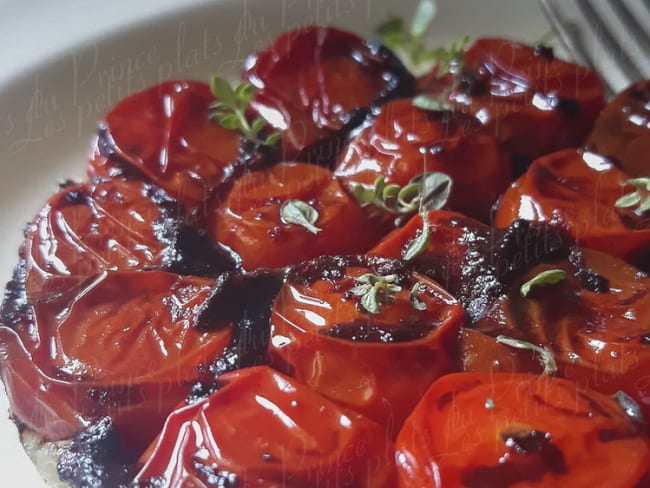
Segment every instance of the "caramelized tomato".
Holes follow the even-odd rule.
[[[247,58],[242,79],[253,84],[258,91],[251,106],[276,129],[282,132],[282,159],[287,160],[300,160],[329,165],[338,155],[347,132],[361,121],[368,107],[392,98],[413,95],[414,79],[398,59],[383,46],[363,39],[353,34],[329,27],[309,26],[280,36],[267,48]]]
[[[207,84],[191,81],[173,81],[163,83],[132,95],[123,100],[107,113],[100,126],[97,154],[90,160],[89,173],[90,177],[110,178],[119,172],[115,165],[126,167],[127,174],[132,174],[134,170],[166,191],[180,202],[188,212],[203,211],[203,204],[214,196],[234,174],[241,163],[239,158],[240,136],[237,131],[227,130],[209,120],[209,106],[215,101]]]
[[[426,277],[407,272],[399,262],[374,258],[323,258],[294,268],[274,302],[271,316],[270,363],[334,401],[379,422],[393,437],[408,414],[427,387],[436,378],[451,371],[457,333],[465,317],[460,304],[439,285]],[[353,292],[360,284],[359,277],[367,273],[393,277],[400,290],[380,303],[380,311],[371,313],[362,306],[363,299]],[[415,295],[421,307],[414,306],[411,291],[418,282]]]
[[[596,121],[588,138],[587,143],[590,148],[596,152],[612,159],[627,173],[634,176],[650,176],[650,80],[637,82],[616,96],[604,109]]]
[[[508,40],[495,38],[480,38],[475,41],[463,55],[467,71],[451,94],[452,101],[475,116],[484,123],[492,134],[517,156],[530,160],[559,149],[581,145],[589,132],[594,121],[604,105],[604,87],[597,74],[589,69],[557,59],[549,48],[529,46]]]
[[[141,458],[141,468],[135,479],[136,484],[155,479],[159,487],[192,486],[197,488],[216,486],[301,488],[306,487],[391,488],[395,486],[395,466],[392,458],[393,446],[380,426],[357,413],[341,408],[296,381],[266,367],[253,367],[220,376],[221,388],[209,397],[192,405],[178,407],[169,417],[161,434]]]
[[[548,376],[464,373],[444,376],[433,384],[407,420],[397,439],[396,456],[400,488],[451,487],[514,487],[599,486],[632,488],[640,484],[650,465],[650,447],[642,425],[636,423],[614,399],[593,391],[581,388],[573,382]]]
[[[329,170],[305,163],[282,163],[265,170],[248,173],[236,182],[223,204],[216,209],[208,220],[208,233],[213,242],[225,245],[240,256],[243,267],[248,270],[279,267],[327,254],[341,254],[363,252],[376,242],[379,236],[378,231],[367,220],[360,206],[348,196]],[[299,224],[284,223],[281,218],[281,206],[290,200],[297,200],[312,206],[319,214],[314,224],[320,230],[312,231]]]
[[[201,332],[195,327],[196,315],[210,295],[214,280],[179,276],[169,273],[153,271],[149,272],[103,272],[54,301],[39,301],[29,307],[19,323],[0,325],[0,366],[14,414],[18,420],[48,440],[66,439],[96,418],[109,414],[129,446],[143,448],[162,426],[165,417],[186,394],[200,375],[199,367],[219,356],[230,341],[231,329],[229,322],[211,332]]]
[[[113,180],[94,185],[86,184],[72,184],[65,187],[52,197],[27,228],[26,237],[21,251],[26,267],[26,286],[28,298],[35,299],[62,292],[97,272],[107,269],[138,270],[161,266],[171,253],[180,222],[174,217],[175,202],[163,192],[141,182]]]
[[[487,220],[490,207],[511,181],[510,163],[498,146],[496,139],[487,133],[478,120],[471,116],[458,113],[428,111],[413,106],[411,98],[387,103],[370,125],[359,132],[341,154],[335,174],[350,193],[356,185],[372,187],[376,178],[383,175],[386,183],[404,186],[413,178],[425,172],[441,172],[451,176],[453,184],[448,207],[478,219]]]
[[[514,282],[512,288],[474,327],[488,336],[506,335],[548,348],[554,354],[559,375],[576,380],[581,384],[608,394],[623,390],[637,401],[646,415],[650,415],[650,383],[647,376],[650,364],[650,279],[646,274],[614,257],[592,250],[585,249],[573,253],[570,260],[545,263],[531,269]],[[484,348],[469,340],[469,348],[465,345],[464,364],[466,370],[475,371],[523,371],[517,364],[513,364],[511,351],[493,349],[490,353]],[[522,284],[546,269],[558,269],[566,271],[567,279],[563,282],[534,289],[528,296],[522,297],[519,290]],[[518,352],[517,356],[532,356],[531,352]]]
[[[507,227],[513,220],[520,219],[550,223],[564,228],[580,245],[600,250],[621,258],[644,269],[650,266],[648,247],[650,240],[650,228],[647,215],[633,210],[616,208],[615,203],[622,195],[634,191],[634,187],[627,185],[628,176],[607,160],[591,152],[572,149],[548,155],[535,161],[524,175],[520,178],[504,193],[496,213],[495,222],[498,227]]]

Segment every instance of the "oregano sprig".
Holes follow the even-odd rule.
[[[239,82],[232,86],[224,79],[214,74],[210,81],[210,88],[217,101],[210,106],[209,117],[223,127],[229,130],[239,130],[249,141],[266,146],[274,146],[280,140],[281,136],[280,132],[272,133],[264,137],[260,137],[262,129],[266,126],[266,121],[259,116],[249,123],[246,117],[246,111],[255,94],[255,90],[252,84]]]
[[[553,353],[547,348],[538,346],[529,342],[503,335],[499,335],[495,338],[497,343],[518,349],[526,350],[530,350],[534,352],[538,355],[539,360],[543,367],[543,373],[550,375],[555,373],[558,368]]]
[[[520,288],[520,295],[525,298],[533,288],[537,287],[553,285],[567,280],[567,274],[564,270],[558,269],[549,269],[551,270],[546,270],[539,273],[531,279],[524,283]]]

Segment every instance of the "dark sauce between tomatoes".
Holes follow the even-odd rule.
[[[419,322],[417,323],[401,323],[393,325],[378,324],[370,322],[367,320],[359,319],[351,323],[341,324],[334,324],[327,329],[320,332],[323,335],[336,338],[349,340],[357,342],[392,343],[413,341],[424,337],[432,331],[433,327],[429,324]]]

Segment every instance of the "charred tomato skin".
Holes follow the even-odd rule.
[[[587,145],[590,149],[615,161],[624,171],[632,176],[650,176],[650,80],[636,82],[616,96],[604,109],[595,122],[587,140]]]
[[[383,105],[370,124],[358,131],[342,152],[335,169],[335,174],[350,193],[357,184],[371,189],[377,177],[383,176],[386,184],[396,184],[403,188],[412,179],[426,172],[443,172],[452,178],[452,191],[446,207],[484,221],[489,220],[489,209],[511,182],[512,177],[509,159],[494,137],[490,135],[477,119],[470,115],[448,111],[429,111],[414,106],[412,99],[400,99]]]
[[[411,96],[414,92],[415,80],[394,54],[379,44],[362,39],[354,34],[333,28],[312,25],[289,32],[280,36],[267,48],[246,59],[242,78],[256,87],[256,94],[251,106],[275,129],[282,132],[281,160],[300,160],[328,166],[337,156],[349,130],[360,123],[369,108],[392,98]]]
[[[226,322],[208,332],[201,332],[194,325],[196,311],[209,296],[214,279],[185,277],[159,271],[143,272],[104,271],[54,300],[41,300],[27,307],[21,320],[11,325],[0,325],[0,367],[12,409],[17,419],[47,440],[65,440],[100,416],[111,416],[116,427],[131,446],[145,447],[161,427],[166,416],[186,395],[191,385],[201,376],[200,364],[206,365],[221,354],[230,341],[232,327]]]
[[[633,488],[642,480],[650,462],[650,447],[643,426],[633,421],[613,398],[580,387],[574,382],[544,375],[460,373],[442,377],[430,387],[407,420],[396,441],[396,458],[400,488],[462,486],[469,488],[484,486],[519,486],[542,487],[565,486],[600,486],[606,478],[608,486]]]
[[[465,318],[460,304],[438,284],[424,276],[408,272],[402,264],[381,258],[351,257],[318,259],[294,268],[274,301],[271,316],[271,333],[269,349],[269,363],[337,403],[360,413],[378,422],[393,436],[428,385],[438,377],[452,370],[458,331]],[[378,313],[371,313],[362,307],[360,299],[352,290],[359,285],[359,277],[367,273],[382,276],[394,275],[400,290],[382,304]],[[417,283],[416,296],[422,306],[421,311],[415,308],[411,291]]]
[[[243,268],[247,270],[280,267],[296,263],[325,254],[342,254],[363,252],[373,245],[380,236],[379,229],[369,222],[361,208],[344,190],[328,169],[308,164],[295,162],[277,164],[268,169],[249,173],[238,180],[229,193],[223,204],[217,207],[208,219],[208,234],[213,243],[225,245],[240,257]],[[312,206],[318,213],[318,218],[314,224],[320,230],[314,233],[301,225],[283,222],[281,215],[282,204],[290,200],[297,200]]]
[[[626,183],[629,177],[609,160],[595,153],[586,150],[567,149],[540,158],[533,163],[525,174],[513,183],[502,196],[495,215],[495,225],[504,228],[517,219],[549,223],[565,229],[579,245],[609,253],[647,270],[650,265],[650,256],[647,249],[650,238],[650,226],[647,216],[628,209],[616,208],[616,201],[625,194],[634,191],[634,187]]]
[[[395,486],[395,466],[392,458],[393,446],[380,426],[356,413],[338,406],[292,379],[264,366],[257,366],[222,375],[219,379],[220,389],[207,398],[189,406],[181,406],[170,415],[160,435],[142,456],[136,482],[143,483],[151,479],[161,479],[164,487],[178,486],[184,483],[199,487],[215,486],[206,478],[222,481],[218,486],[273,487],[338,486],[342,487],[387,488]]]

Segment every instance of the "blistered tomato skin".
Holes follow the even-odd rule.
[[[161,487],[192,486],[198,488],[215,486],[300,488],[322,486],[358,488],[391,488],[395,486],[395,470],[392,444],[380,426],[358,414],[338,406],[301,384],[267,367],[254,367],[222,375],[220,379],[222,387],[209,397],[192,405],[180,407],[169,417],[161,434],[143,455],[135,482],[144,484],[152,478],[159,478]]]
[[[204,203],[216,195],[238,170],[241,139],[238,131],[228,130],[209,120],[209,106],[215,101],[207,84],[191,81],[171,81],[154,86],[124,99],[108,112],[100,125],[98,149],[90,162],[89,173],[91,179],[115,177],[120,174],[119,166],[126,167],[126,176],[139,175],[162,188],[181,203],[187,212],[200,214],[204,209]]]
[[[554,354],[559,376],[572,379],[595,390],[608,394],[621,390],[635,399],[646,416],[650,416],[650,385],[647,380],[647,373],[650,367],[650,279],[646,274],[616,258],[597,251],[583,249],[574,251],[568,260],[549,262],[532,268],[515,280],[510,291],[499,300],[483,319],[473,325],[474,331],[461,339],[464,370],[469,371],[506,371],[541,372],[540,364],[525,360],[533,358],[530,352],[516,350],[494,343],[496,335],[505,335],[545,347]],[[566,279],[559,283],[533,289],[528,296],[522,297],[520,291],[521,285],[548,268],[566,271]]]
[[[380,235],[378,230],[366,218],[360,206],[343,189],[330,170],[305,163],[280,163],[268,169],[249,173],[237,181],[222,204],[208,218],[208,235],[213,242],[226,246],[239,255],[244,269],[272,268],[285,266],[326,254],[343,254],[364,252],[376,242]],[[290,200],[297,200],[310,205],[319,213],[314,225],[320,230],[315,233],[296,223],[284,223],[281,217],[282,204]]]
[[[392,98],[411,96],[414,91],[414,79],[398,59],[383,46],[331,27],[309,26],[285,34],[277,38],[272,45],[247,59],[242,77],[256,88],[256,96],[251,106],[277,130],[282,131],[282,159],[307,161],[328,166],[337,157],[348,131],[360,122],[369,107]]]
[[[387,260],[362,257],[322,258],[294,268],[274,302],[271,316],[270,363],[334,401],[379,422],[393,436],[428,385],[439,376],[451,372],[457,334],[464,321],[464,315],[460,304],[438,284],[426,277],[408,272],[400,265]],[[400,291],[384,301],[378,313],[371,313],[361,305],[361,298],[352,292],[359,284],[358,278],[367,272],[380,276],[395,275]],[[417,283],[416,296],[422,309],[414,307],[411,291]]]
[[[635,422],[613,398],[580,387],[574,382],[544,375],[463,373],[445,376],[434,383],[408,418],[397,439],[396,456],[400,488],[493,487],[510,487],[605,486],[615,488],[629,488],[640,486],[650,464],[650,447],[643,426]]]
[[[617,208],[615,204],[623,194],[634,192],[635,187],[625,184],[629,177],[608,160],[592,152],[569,149],[542,157],[534,162],[525,174],[521,177],[504,193],[496,213],[495,220],[496,227],[505,227],[517,219],[550,223],[563,228],[574,238],[579,245],[606,252],[647,270],[650,265],[648,246],[650,242],[650,231],[647,216],[634,210]]]
[[[42,300],[29,306],[18,323],[0,326],[0,363],[3,378],[14,414],[18,420],[48,440],[66,439],[98,417],[110,415],[117,429],[131,447],[147,445],[161,427],[166,416],[186,395],[190,387],[200,377],[199,366],[213,361],[230,342],[231,326],[226,321],[208,332],[201,332],[195,326],[196,313],[210,294],[213,279],[183,277],[170,273],[152,271],[148,272],[103,272],[53,301]]]
[[[557,59],[548,48],[532,47],[508,40],[495,38],[478,38],[466,51],[464,57],[467,72],[458,87],[452,92],[451,99],[461,110],[465,110],[477,117],[486,125],[490,132],[514,154],[529,160],[559,149],[582,145],[594,121],[605,104],[603,84],[596,73],[583,67]]]
[[[603,110],[596,121],[587,140],[588,147],[595,152],[611,158],[627,173],[633,176],[650,176],[650,80],[644,80],[636,83],[617,95]]]
[[[441,172],[450,176],[453,182],[452,190],[447,207],[487,222],[489,209],[511,182],[510,160],[500,148],[497,140],[484,129],[475,117],[459,113],[429,111],[414,107],[411,99],[403,99],[384,104],[371,124],[359,131],[342,152],[334,173],[350,193],[357,184],[371,188],[377,177],[384,176],[386,184],[405,186],[413,178],[425,172]]]

